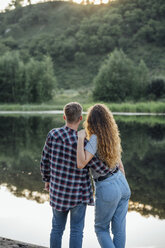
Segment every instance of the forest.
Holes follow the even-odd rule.
[[[37,4],[23,7],[19,3],[14,10],[6,9],[5,13],[0,13],[0,103],[34,103],[49,102],[56,98],[57,93],[61,90],[72,89],[80,91],[84,89],[91,93],[92,99],[107,102],[148,101],[163,101],[165,98],[165,26],[165,1],[161,0],[118,0],[111,1],[107,4],[96,5],[90,4],[85,5],[68,2],[56,1]]]

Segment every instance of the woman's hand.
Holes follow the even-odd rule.
[[[87,135],[84,129],[83,129],[79,131],[78,132],[78,138],[80,138],[85,139]]]
[[[92,158],[94,155],[90,153],[89,152],[84,150],[84,139],[85,139],[87,135],[84,129],[83,129],[79,131],[78,134],[77,150],[77,168],[82,169],[85,167]]]
[[[119,167],[120,171],[124,174],[125,177],[125,172],[123,164],[121,160],[119,162]]]

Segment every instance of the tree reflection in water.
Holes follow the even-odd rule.
[[[129,210],[135,210],[145,216],[151,215],[156,216],[161,219],[165,218],[165,195],[164,190],[165,182],[164,178],[165,172],[165,158],[164,154],[165,146],[165,121],[159,117],[153,118],[147,117],[146,122],[143,117],[139,117],[135,118],[129,117],[122,118],[116,117],[117,122],[120,130],[123,150],[123,161],[125,168],[128,181],[132,192]],[[19,197],[24,197],[42,203],[48,200],[48,195],[43,189],[44,186],[41,180],[39,165],[42,150],[45,140],[47,134],[50,129],[64,125],[64,123],[61,115],[50,117],[45,116],[39,117],[26,116],[24,117],[0,117],[0,152],[0,185],[6,185],[9,190],[15,195]]]

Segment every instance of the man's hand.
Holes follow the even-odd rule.
[[[48,191],[49,193],[49,184],[51,183],[47,182],[46,181],[44,190]]]
[[[124,174],[125,177],[125,172],[123,164],[121,160],[119,162],[119,167],[120,171]]]
[[[80,138],[85,139],[87,135],[84,129],[83,129],[79,131],[78,132],[78,138]]]

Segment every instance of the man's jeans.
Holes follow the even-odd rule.
[[[99,243],[102,248],[124,248],[126,239],[126,216],[128,208],[128,202],[131,194],[129,186],[126,179],[122,173],[119,171],[108,178],[102,181],[96,183],[96,191],[95,214],[95,230]],[[109,233],[110,226],[110,222],[113,235],[113,241]]]
[[[67,211],[62,212],[54,209],[53,210],[52,229],[50,237],[50,248],[61,248],[62,241],[62,237],[63,233],[64,232],[68,214],[70,211],[70,240],[69,247],[72,248],[81,248],[82,246],[83,231],[84,227],[84,222],[86,210],[86,205],[84,204],[80,204],[75,207]]]

